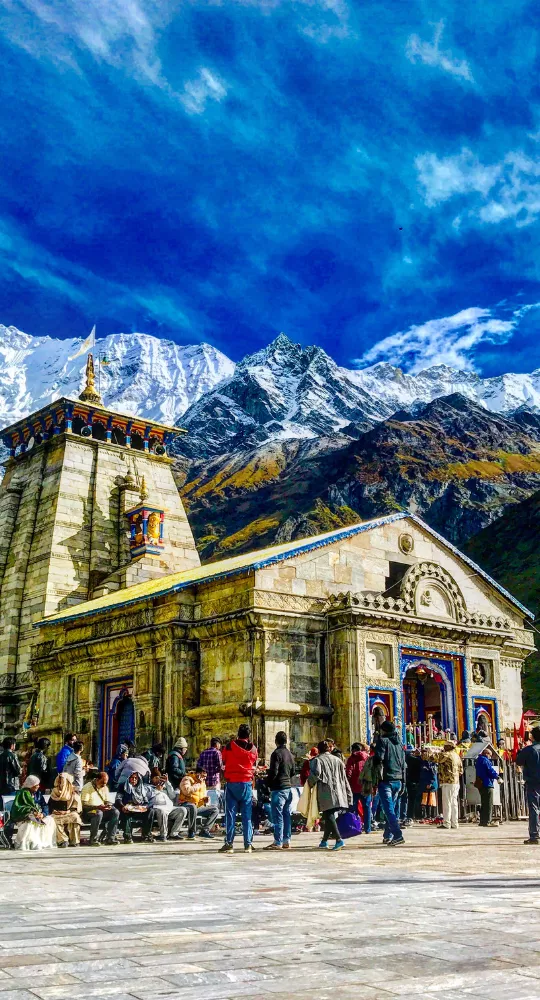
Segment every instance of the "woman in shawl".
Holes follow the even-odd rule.
[[[49,812],[52,816],[56,825],[57,846],[63,848],[68,846],[75,847],[80,846],[80,828],[81,822],[79,814],[80,800],[74,789],[73,776],[65,772],[57,775],[49,801]]]
[[[40,782],[38,776],[28,775],[22,787],[16,794],[10,814],[10,824],[17,824],[17,832],[14,839],[15,848],[22,850],[38,850],[50,848],[56,846],[56,826],[53,818],[44,815],[35,797],[39,790]]]
[[[151,833],[154,816],[154,811],[149,802],[148,789],[141,776],[137,771],[133,771],[126,782],[119,790],[116,801],[116,806],[121,812],[125,843],[133,843],[132,833],[134,825],[142,825],[142,840],[154,843]]]
[[[342,760],[331,753],[328,741],[321,741],[318,745],[318,755],[313,758],[310,765],[310,774],[308,778],[308,784],[317,789],[318,806],[324,820],[323,839],[319,845],[319,849],[328,849],[328,838],[334,838],[336,842],[332,850],[339,850],[344,847],[337,825],[337,816],[348,809],[352,805],[353,795],[346,775],[345,766]]]

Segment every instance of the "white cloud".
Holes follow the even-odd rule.
[[[456,194],[476,193],[486,197],[501,175],[501,165],[486,166],[468,149],[463,149],[459,155],[440,158],[436,154],[428,153],[418,156],[415,161],[419,181],[424,189],[424,198],[427,205],[432,206],[447,200]]]
[[[417,157],[415,162],[426,205],[431,207],[456,196],[467,196],[472,200],[468,215],[485,223],[494,224],[513,219],[517,227],[525,226],[535,221],[540,213],[540,162],[527,156],[520,151],[509,152],[499,163],[485,165],[469,149],[463,149],[458,155],[440,158],[435,154],[423,154]],[[460,215],[460,224],[464,220],[463,211]]]
[[[411,63],[416,63],[418,60],[427,65],[439,68],[454,76],[470,82],[475,82],[468,64],[465,60],[455,58],[450,51],[441,51],[440,44],[444,28],[444,22],[442,21],[436,25],[432,42],[422,41],[420,37],[415,33],[408,38],[406,49],[406,54]]]
[[[221,101],[226,97],[227,91],[221,80],[207,68],[203,67],[199,70],[198,77],[186,82],[181,100],[186,110],[191,114],[200,114],[204,112],[208,100]]]
[[[47,58],[80,69],[80,50],[89,51],[96,60],[121,69],[147,82],[161,86],[166,86],[160,61],[156,53],[159,32],[168,22],[174,11],[175,4],[167,5],[150,0],[78,0],[22,0],[17,4],[6,3],[1,14],[1,28],[10,40],[37,58]]]
[[[507,321],[494,318],[489,309],[470,307],[452,316],[435,319],[388,336],[374,345],[356,363],[362,366],[384,361],[404,367],[413,374],[435,365],[442,365],[463,370],[475,370],[471,353],[481,342],[506,342],[514,331],[517,321],[517,314]]]

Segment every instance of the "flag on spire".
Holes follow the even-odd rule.
[[[71,361],[86,353],[90,350],[95,346],[95,342],[96,326],[94,325],[89,335],[83,342],[77,351],[71,356],[67,359]]]

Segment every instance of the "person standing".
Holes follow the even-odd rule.
[[[62,774],[66,762],[72,751],[74,742],[77,740],[76,734],[69,732],[65,734],[63,746],[56,756],[56,764],[57,774]]]
[[[365,830],[366,828],[367,814],[369,814],[369,833],[371,828],[371,800],[368,804],[367,797],[363,793],[363,784],[362,773],[369,757],[369,752],[365,744],[354,742],[351,747],[351,753],[346,762],[346,775],[350,785],[353,796],[353,804],[356,812],[359,801],[361,803],[363,816],[363,824]]]
[[[345,766],[342,760],[331,752],[328,743],[325,739],[318,744],[318,755],[312,759],[310,775],[308,779],[309,786],[317,788],[317,801],[323,820],[323,838],[319,845],[319,849],[328,849],[328,840],[333,837],[336,841],[332,850],[341,850],[344,846],[344,842],[341,838],[337,824],[337,816],[351,806],[353,801],[353,795],[346,775]]]
[[[476,773],[476,780],[475,784],[479,791],[481,803],[480,816],[480,826],[487,827],[491,824],[493,808],[494,784],[499,778],[499,772],[492,762],[493,752],[490,747],[486,747],[483,751],[476,759],[475,765]]]
[[[30,758],[27,770],[27,776],[33,776],[39,778],[40,785],[43,790],[50,788],[51,782],[50,764],[47,752],[52,742],[47,738],[43,737],[38,740],[35,746],[35,749]]]
[[[2,752],[0,752],[0,796],[11,795],[16,793],[19,789],[21,770],[21,765],[15,752],[16,742],[13,737],[6,737],[2,743]]]
[[[222,742],[219,738],[213,737],[210,742],[210,747],[202,751],[197,762],[197,771],[205,771],[207,776],[206,783],[208,790],[212,790],[219,791],[221,786],[221,777],[223,769],[223,763],[221,750]]]
[[[65,762],[63,772],[64,773],[72,776],[74,791],[80,795],[84,784],[84,770],[82,758],[82,752],[84,748],[84,744],[77,739],[73,744],[72,750]]]
[[[182,780],[186,774],[186,767],[184,758],[186,757],[188,749],[187,740],[183,737],[179,737],[176,741],[172,749],[167,758],[165,767],[170,783],[175,790],[179,789]]]
[[[436,757],[438,768],[438,780],[441,788],[443,821],[441,828],[458,830],[459,824],[459,798],[460,778],[463,773],[463,764],[454,742],[447,740],[442,751]]]
[[[404,788],[406,778],[405,765],[405,755],[399,735],[394,725],[389,721],[385,721],[381,725],[375,748],[374,761],[382,766],[382,781],[379,782],[378,791],[380,802],[386,821],[382,842],[389,846],[402,846],[405,842],[396,812],[396,808],[399,796]]]
[[[523,770],[523,776],[525,781],[529,818],[529,838],[523,843],[537,846],[540,840],[540,727],[534,727],[531,732],[533,743],[525,746],[517,752],[516,762]]]
[[[83,822],[90,824],[90,835],[89,846],[98,846],[98,835],[101,829],[105,834],[105,843],[110,846],[117,846],[116,834],[120,816],[119,810],[110,803],[108,792],[108,776],[106,772],[100,772],[94,779],[83,786],[81,796],[83,816]]]
[[[253,836],[252,818],[252,792],[254,771],[258,756],[257,748],[251,740],[251,731],[248,724],[240,724],[237,737],[230,740],[223,750],[224,776],[227,783],[225,793],[226,842],[220,849],[220,853],[232,854],[235,831],[236,813],[240,808],[245,852],[253,852],[252,840]]]
[[[274,840],[264,850],[274,850],[289,849],[292,830],[292,779],[295,772],[295,759],[287,747],[287,734],[283,731],[279,731],[275,737],[276,748],[271,754],[267,778],[268,785],[271,792],[271,806]]]

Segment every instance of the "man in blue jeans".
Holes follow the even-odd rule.
[[[272,819],[274,830],[274,842],[266,847],[265,850],[280,850],[289,848],[292,828],[292,818],[291,814],[292,800],[292,780],[295,770],[295,761],[287,746],[287,734],[281,730],[275,737],[276,748],[271,755],[267,778],[267,782],[271,792],[271,799]]]
[[[225,854],[232,854],[235,833],[236,813],[240,809],[244,842],[244,850],[248,853],[253,851],[252,840],[253,836],[252,819],[253,778],[258,752],[251,739],[251,731],[249,725],[243,724],[239,726],[237,738],[230,741],[223,750],[224,777],[226,782],[225,803],[226,842],[219,852]]]
[[[405,755],[400,737],[393,723],[386,721],[381,725],[380,734],[376,743],[374,756],[375,762],[382,765],[383,779],[378,786],[378,793],[386,821],[382,842],[389,846],[402,846],[405,842],[399,822],[399,809],[398,800],[405,786]]]

